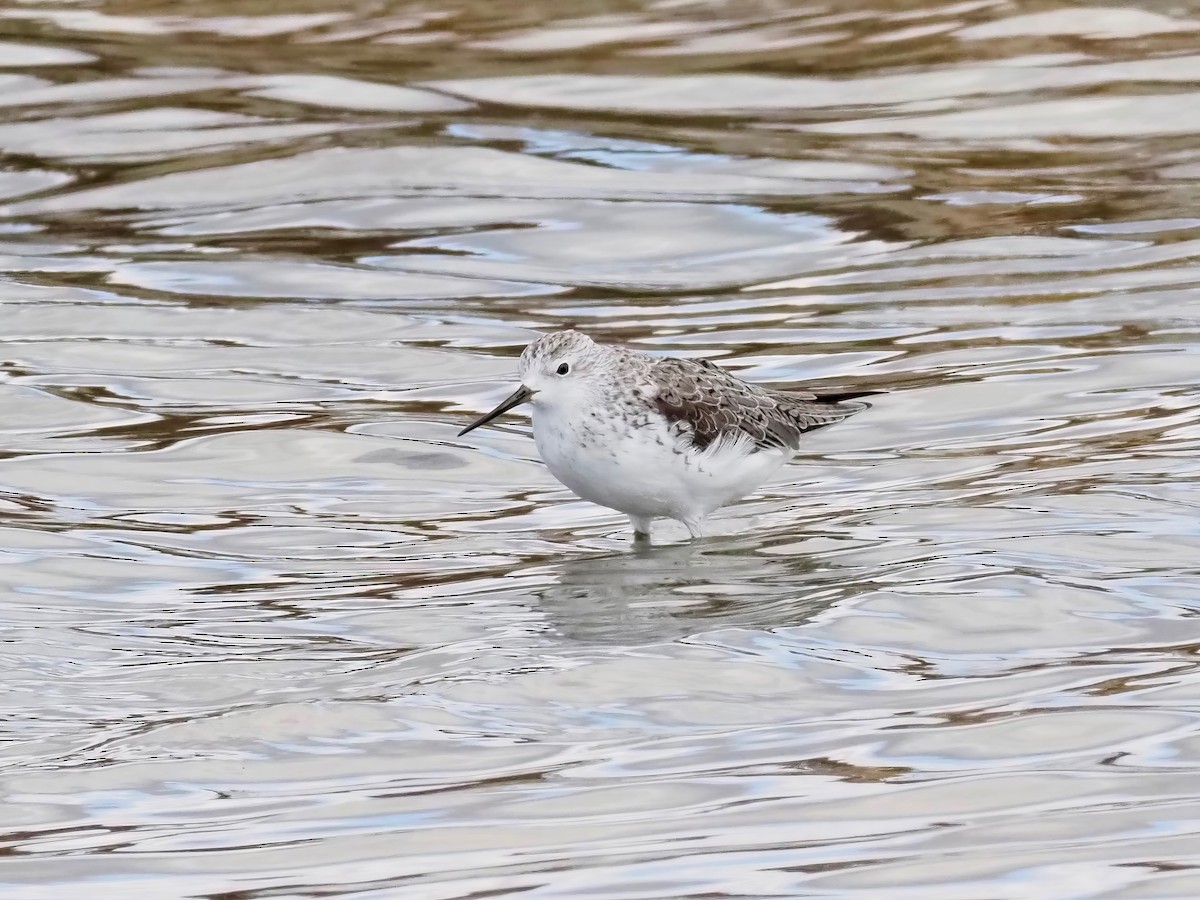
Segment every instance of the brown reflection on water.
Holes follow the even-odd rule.
[[[806,4],[767,2],[342,3],[11,3],[0,7],[0,619],[5,694],[0,704],[0,897],[36,900],[83,890],[96,897],[603,897],[1128,898],[1196,896],[1200,559],[1197,150],[1200,8],[979,2]],[[501,395],[531,334],[569,324],[649,350],[713,358],[756,381],[890,390],[869,413],[812,439],[796,466],[715,522],[716,535],[697,547],[667,527],[661,547],[631,549],[622,518],[576,500],[543,470],[521,419],[458,440],[457,429]]]

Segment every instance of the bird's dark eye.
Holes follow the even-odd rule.
[[[563,376],[567,375],[570,369],[569,363],[563,362],[558,366],[556,371],[558,375]]]

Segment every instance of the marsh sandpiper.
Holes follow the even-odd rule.
[[[648,539],[653,518],[668,518],[683,522],[692,538],[701,537],[708,514],[747,495],[779,470],[794,455],[804,434],[836,423],[868,407],[855,399],[878,391],[825,394],[777,391],[743,381],[709,361],[658,357],[621,347],[599,344],[580,332],[568,330],[542,335],[526,347],[519,360],[520,387],[496,407],[459,432],[463,435],[523,403],[531,403],[536,448],[552,474],[581,498],[626,514],[638,539]]]

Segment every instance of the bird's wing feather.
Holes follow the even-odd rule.
[[[673,424],[680,428],[695,447],[701,450],[718,441],[749,439],[757,449],[776,448],[797,449],[802,435],[809,431],[836,423],[865,408],[864,404],[843,404],[823,400],[814,394],[801,392],[777,392],[744,382],[710,362],[673,358],[655,360],[652,371],[660,389],[651,402]]]

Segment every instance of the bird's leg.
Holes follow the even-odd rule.
[[[630,515],[629,518],[633,528],[635,542],[649,542],[651,537],[651,519],[647,517],[636,516]]]
[[[695,518],[691,519],[684,519],[683,523],[688,530],[691,538],[694,539],[703,537],[703,528],[704,522],[703,518]]]

